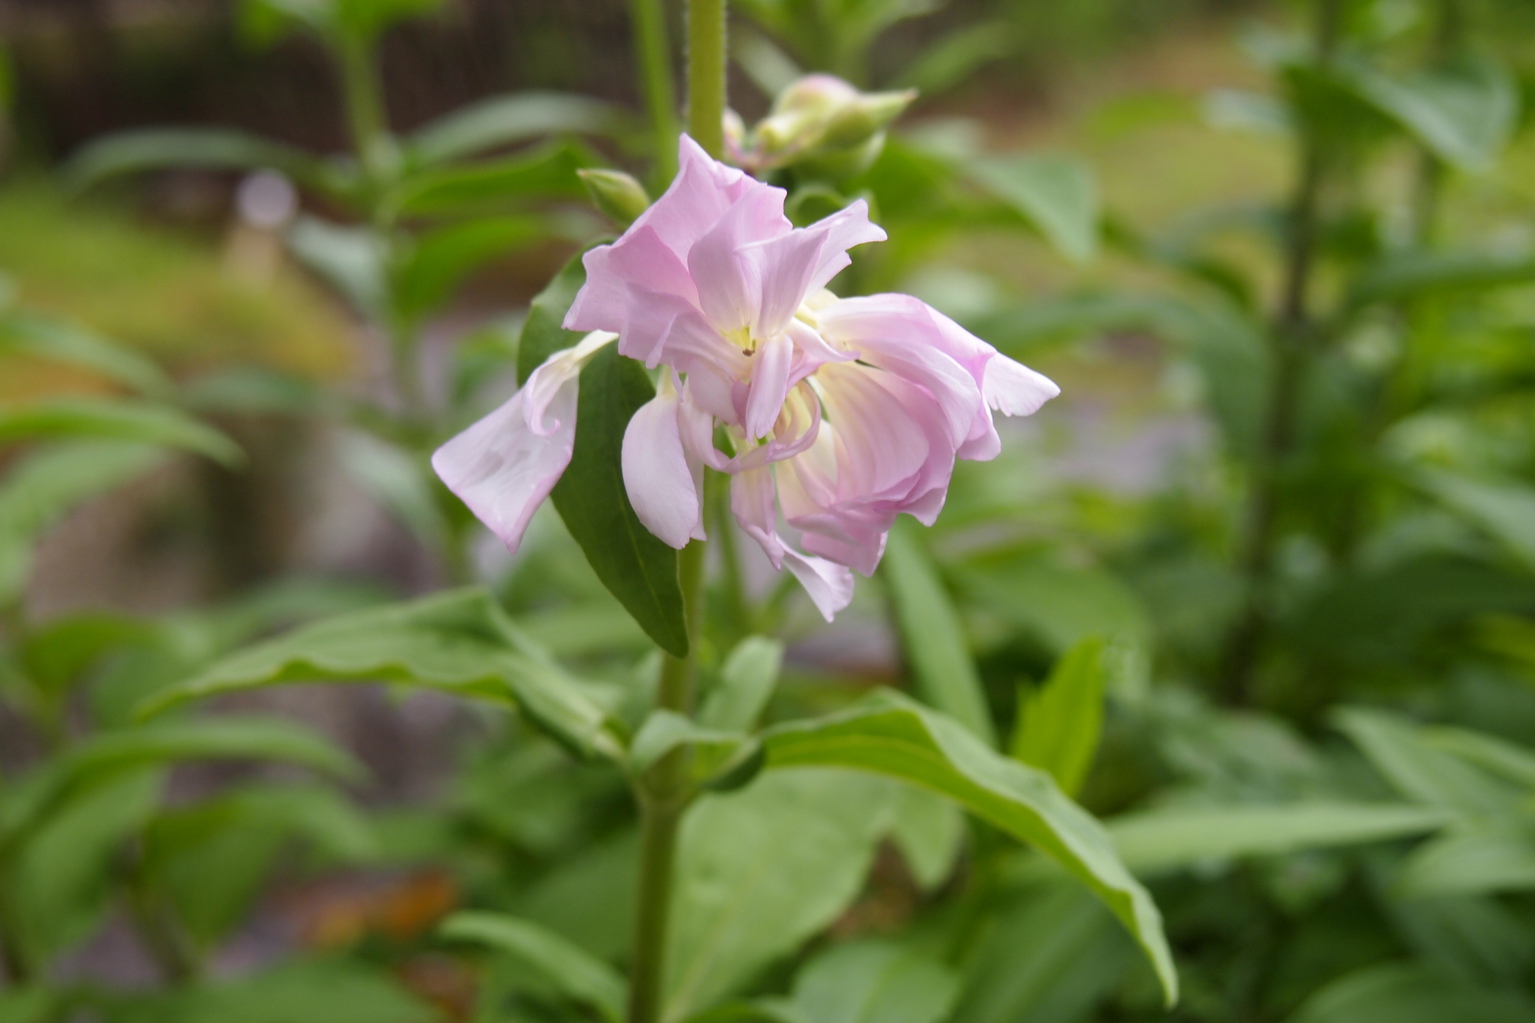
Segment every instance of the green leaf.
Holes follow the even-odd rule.
[[[403,267],[396,275],[395,304],[398,314],[414,322],[436,311],[470,273],[496,259],[529,246],[548,237],[551,229],[542,219],[532,216],[505,216],[475,219],[420,235]]]
[[[371,45],[385,29],[399,22],[431,14],[442,8],[444,0],[243,0],[240,12],[242,30],[257,43],[269,44],[288,30],[300,27],[316,34],[334,46],[351,42]]]
[[[786,955],[837,918],[859,893],[881,836],[888,827],[893,788],[880,781],[833,772],[812,771],[760,776],[750,787],[727,796],[705,796],[685,819],[680,840],[666,1016],[675,1019],[711,1005],[777,958]]]
[[[223,718],[194,721],[160,722],[134,729],[104,733],[72,748],[67,754],[51,761],[10,790],[0,802],[0,843],[15,842],[62,806],[124,772],[191,760],[272,760],[291,763],[342,778],[360,778],[363,769],[354,759],[311,730],[283,720]]]
[[[550,92],[531,91],[486,98],[431,122],[417,131],[408,142],[408,155],[422,165],[437,164],[549,134],[578,133],[604,135],[613,133],[620,123],[620,110],[611,104],[581,95]]]
[[[654,395],[654,388],[640,363],[620,355],[611,344],[598,353],[581,372],[576,434],[571,463],[551,494],[556,508],[602,583],[658,645],[679,658],[687,655],[689,645],[677,564],[677,552],[649,532],[634,514],[621,473],[622,438],[632,415]],[[582,336],[560,326],[585,277],[579,257],[571,260],[532,303],[519,344],[518,375],[522,382],[552,354],[578,343]]]
[[[165,461],[166,453],[155,446],[108,441],[61,444],[31,452],[12,466],[0,487],[0,606],[14,600],[24,591],[30,572],[33,549],[40,536],[80,502],[111,491]]]
[[[970,177],[1029,221],[1061,252],[1078,263],[1089,262],[1097,254],[1100,212],[1096,181],[1090,168],[1079,160],[1068,156],[1039,154],[989,157],[967,163],[964,168]]]
[[[833,946],[810,962],[796,977],[791,1003],[809,1023],[941,1023],[946,1020],[959,992],[959,979],[953,969],[918,952],[890,941],[868,940]]]
[[[1288,1023],[1447,1023],[1452,1020],[1482,1023],[1532,1023],[1535,1019],[1535,1009],[1520,995],[1478,988],[1413,964],[1388,964],[1354,972],[1328,984],[1305,1002],[1299,1011],[1290,1017]]]
[[[576,751],[617,755],[620,749],[607,729],[606,714],[565,672],[519,632],[487,592],[474,588],[442,593],[406,603],[362,610],[328,619],[234,653],[195,676],[159,694],[141,711],[148,716],[189,700],[286,683],[314,681],[389,682],[423,687],[519,707],[535,722]]]
[[[578,1004],[595,1009],[607,1020],[618,1023],[623,1017],[628,985],[622,976],[609,965],[563,937],[539,925],[509,916],[486,912],[461,912],[453,915],[442,926],[440,934],[446,939],[481,944],[508,955],[531,970],[563,996]]]
[[[996,754],[963,726],[896,693],[881,690],[855,708],[817,720],[784,724],[764,734],[769,767],[838,766],[882,773],[946,795],[971,812],[1050,856],[1095,892],[1131,932],[1151,960],[1170,1004],[1176,999],[1177,979],[1157,908],[1149,895],[1118,860],[1108,835],[1093,818],[1062,794],[1049,775]]]
[[[238,465],[245,457],[238,446],[224,434],[171,406],[144,401],[108,398],[54,398],[23,404],[0,403],[0,443],[51,437],[95,437],[160,445],[200,453],[227,466]]]
[[[1435,831],[1454,821],[1456,815],[1441,808],[1410,805],[1309,801],[1265,806],[1236,805],[1172,807],[1121,815],[1108,822],[1109,832],[1123,862],[1138,875],[1152,875],[1209,862],[1247,856],[1279,855],[1305,849],[1391,840]]]
[[[292,1023],[323,1020],[327,1023],[440,1023],[441,1014],[383,971],[343,960],[290,963],[268,971],[230,981],[205,983],[126,1001],[113,1009],[110,1023]]]
[[[1060,657],[1043,687],[1022,696],[1010,751],[1017,760],[1049,772],[1067,795],[1075,796],[1086,777],[1098,745],[1102,725],[1105,679],[1103,642],[1095,637],[1082,640]]]
[[[1078,885],[1056,882],[1015,903],[992,908],[992,923],[964,964],[965,988],[951,1020],[967,1023],[1059,1023],[1087,1019],[1094,1006],[1118,987],[1135,960],[1135,947],[1102,904]]]
[[[392,201],[396,212],[404,216],[434,216],[480,214],[562,199],[581,202],[586,193],[575,171],[600,164],[598,157],[585,146],[567,141],[552,143],[528,152],[497,160],[429,168],[411,175],[402,183]]]
[[[759,636],[750,636],[739,643],[730,653],[721,669],[719,681],[706,697],[698,717],[699,723],[708,728],[724,730],[749,731],[755,727],[773,692],[779,676],[784,649],[782,642]]]
[[[149,395],[162,396],[171,391],[173,384],[154,362],[128,348],[105,339],[86,329],[56,319],[20,312],[0,313],[0,354],[16,354],[71,364],[93,371]]]
[[[1395,881],[1395,890],[1408,897],[1477,895],[1535,889],[1535,821],[1525,814],[1502,819],[1471,823],[1451,829],[1416,848],[1402,864]]]
[[[1419,250],[1392,253],[1365,268],[1352,282],[1348,292],[1348,305],[1355,310],[1376,302],[1389,302],[1422,295],[1450,293],[1475,293],[1502,287],[1524,285],[1535,279],[1535,256],[1526,245],[1517,247],[1477,249],[1459,251]]]
[[[963,814],[955,804],[935,793],[909,786],[902,786],[899,791],[890,838],[900,852],[915,881],[925,891],[933,891],[952,875],[962,850],[967,831]]]
[[[1466,814],[1499,814],[1510,810],[1520,799],[1519,791],[1455,756],[1430,745],[1419,729],[1406,719],[1389,713],[1358,708],[1343,708],[1334,713],[1334,724],[1352,739],[1383,777],[1404,796],[1421,803],[1448,808]]]
[[[916,689],[928,703],[961,722],[987,743],[996,743],[996,734],[979,675],[972,660],[960,617],[937,574],[937,570],[915,536],[911,524],[902,522],[890,531],[881,572],[889,590],[903,645],[908,656]]]
[[[385,321],[389,316],[388,286],[386,270],[387,243],[369,227],[345,227],[312,216],[302,215],[295,219],[287,234],[287,244],[293,255],[347,300],[358,313],[377,322]]]
[[[333,194],[344,192],[348,186],[343,175],[309,154],[286,145],[241,132],[223,129],[149,129],[115,133],[85,146],[65,167],[66,177],[75,188],[87,188],[114,177],[167,168],[197,168],[239,170],[274,169],[311,188]]]
[[[686,716],[662,708],[651,713],[631,742],[631,770],[637,776],[642,775],[669,753],[678,748],[688,748],[691,752],[688,765],[690,775],[695,783],[704,785],[725,780],[735,787],[750,780],[761,760],[760,745],[746,734],[701,727]]]
[[[1433,748],[1454,754],[1498,776],[1528,789],[1535,790],[1535,750],[1486,733],[1446,726],[1429,726],[1420,730],[1420,738]]]
[[[1462,169],[1476,171],[1488,169],[1508,142],[1517,123],[1519,100],[1517,83],[1505,68],[1489,60],[1465,58],[1453,66],[1397,77],[1357,60],[1337,61],[1333,73],[1338,81],[1360,98],[1404,128],[1439,158]]]
[[[1417,477],[1418,483],[1426,492],[1500,542],[1529,568],[1535,569],[1535,488],[1511,480],[1499,481],[1485,480],[1446,470],[1422,470]]]

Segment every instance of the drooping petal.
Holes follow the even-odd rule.
[[[853,573],[847,568],[823,558],[806,556],[785,547],[784,562],[799,581],[814,604],[827,622],[833,621],[835,614],[850,604],[854,590]]]
[[[702,465],[685,450],[679,422],[679,404],[677,392],[669,380],[664,380],[656,396],[633,414],[625,431],[621,456],[622,473],[627,493],[641,523],[652,533],[670,546],[681,550],[692,539],[705,540],[702,518]]]
[[[751,538],[757,542],[776,570],[782,570],[785,548],[777,532],[777,508],[774,488],[773,471],[769,466],[737,472],[732,478],[730,489],[731,509],[739,525]]]
[[[982,384],[982,392],[988,406],[1008,416],[1030,416],[1049,400],[1059,395],[1061,388],[1048,378],[1008,357],[998,354],[987,363]]]
[[[519,390],[510,400],[438,449],[431,459],[438,476],[512,552],[516,551],[536,509],[545,500],[570,462],[574,447],[578,382],[573,377],[555,391],[543,417],[553,427],[545,434],[534,433],[529,424],[526,406],[527,389]]]

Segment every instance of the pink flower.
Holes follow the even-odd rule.
[[[514,549],[535,505],[545,497],[570,459],[578,362],[616,334],[620,353],[664,368],[656,397],[633,416],[624,439],[621,469],[637,517],[657,536],[677,549],[703,536],[702,475],[705,466],[731,475],[731,507],[740,526],[758,543],[776,568],[792,570],[828,621],[852,599],[853,569],[868,576],[877,567],[892,522],[904,511],[930,526],[941,511],[956,458],[990,460],[1001,449],[992,414],[1027,415],[1059,392],[1054,383],[1001,354],[925,303],[904,294],[839,299],[824,288],[850,262],[849,247],[885,238],[861,201],[807,228],[795,229],[782,212],[786,193],[713,160],[684,135],[678,177],[617,242],[586,254],[587,280],[564,322],[567,329],[600,332],[539,368],[519,396],[440,450],[433,463],[449,486]],[[722,427],[728,450],[716,446],[716,429]]]

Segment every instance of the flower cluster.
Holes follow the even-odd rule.
[[[851,601],[854,570],[869,576],[880,562],[888,530],[901,512],[931,526],[942,507],[956,459],[989,460],[1001,449],[992,414],[1029,415],[1059,391],[1050,380],[1012,360],[921,301],[899,293],[839,299],[825,287],[850,261],[849,248],[886,238],[861,201],[807,228],[795,228],[783,213],[786,193],[712,159],[689,138],[682,138],[679,173],[670,188],[615,243],[593,249],[584,258],[588,278],[564,321],[568,329],[591,332],[579,346],[551,357],[507,404],[443,447],[433,459],[440,476],[514,550],[535,507],[547,496],[572,456],[578,376],[585,360],[616,337],[619,352],[661,370],[657,396],[634,415],[624,438],[621,469],[634,511],[649,530],[674,548],[704,537],[702,470],[728,473],[733,516],[778,569],[792,570],[827,620]]]

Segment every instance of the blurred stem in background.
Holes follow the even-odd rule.
[[[1245,541],[1240,564],[1245,583],[1245,603],[1228,637],[1222,659],[1220,679],[1227,701],[1243,705],[1251,700],[1254,671],[1269,630],[1272,579],[1287,465],[1294,443],[1302,387],[1321,340],[1310,302],[1318,238],[1321,200],[1328,171],[1327,143],[1315,124],[1302,124],[1299,176],[1289,209],[1284,272],[1279,301],[1270,333],[1274,372],[1266,419],[1253,471],[1253,479],[1245,517]],[[1314,63],[1319,73],[1325,73],[1335,56],[1347,0],[1316,0],[1313,36]]]
[[[661,758],[638,782],[641,811],[641,846],[633,960],[630,972],[629,1023],[658,1023],[662,1016],[669,928],[678,836],[684,811],[694,795],[687,778],[690,753],[684,745]],[[726,100],[726,0],[690,0],[688,6],[687,73],[689,133],[712,155],[719,157],[724,149],[723,123]],[[691,717],[703,621],[705,546],[695,539],[681,551],[679,573],[687,622],[688,650],[686,659],[664,654],[656,707]],[[718,499],[718,487],[706,487],[711,500]]]
[[[635,39],[636,60],[652,136],[652,167],[649,184],[657,193],[669,183],[676,171],[676,148],[679,129],[673,80],[671,49],[663,0],[631,0],[631,14]]]

